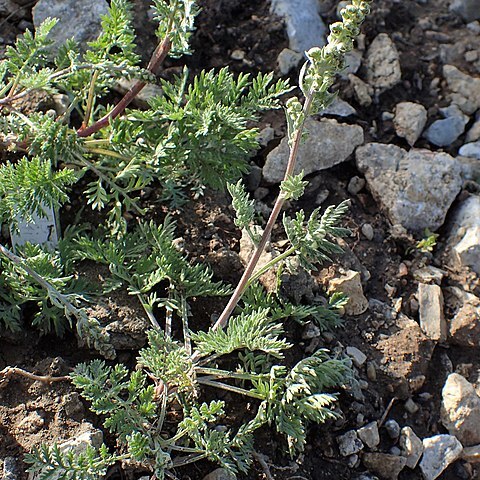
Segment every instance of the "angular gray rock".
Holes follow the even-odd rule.
[[[399,443],[401,450],[403,456],[406,457],[406,466],[412,469],[414,469],[418,463],[422,455],[423,451],[423,443],[421,439],[417,436],[411,427],[402,427]]]
[[[359,439],[355,430],[350,430],[344,434],[337,437],[337,442],[339,447],[340,455],[346,457],[357,453],[361,451],[364,447],[363,442]]]
[[[52,40],[54,40],[54,49],[58,49],[69,38],[74,37],[79,44],[81,48],[85,48],[87,42],[96,39],[101,31],[101,15],[108,14],[108,3],[104,0],[39,0],[33,8],[33,21],[36,28],[48,17],[57,18],[58,22],[50,34]]]
[[[452,103],[458,105],[463,112],[470,115],[476,111],[480,106],[480,78],[473,77],[464,73],[454,66],[450,65],[444,65],[443,70],[443,74],[447,82],[450,93],[448,96]]]
[[[420,283],[418,286],[418,291],[417,295],[419,304],[419,309],[420,325],[424,333],[431,339],[436,341],[445,342],[447,337],[447,326],[443,310],[443,295],[440,286],[436,285],[429,285]]]
[[[386,33],[380,33],[372,42],[367,52],[366,64],[367,72],[367,80],[370,85],[381,91],[386,91],[401,81],[401,70],[399,58],[399,54],[393,42]]]
[[[475,158],[480,160],[480,141],[475,141],[477,142],[473,142],[465,144],[459,149],[459,154],[463,156],[468,157]]]
[[[323,46],[326,42],[326,37],[328,30],[318,12],[318,4],[317,0],[272,0],[271,7],[271,12],[280,17],[284,18],[289,39],[289,48],[294,51],[302,53],[315,46]]]
[[[405,466],[406,464],[406,457],[382,453],[365,453],[362,458],[363,463],[368,470],[377,475],[383,480],[397,480],[398,476]]]
[[[469,130],[466,135],[465,140],[468,143],[475,142],[480,139],[480,117],[479,119],[477,114],[477,119],[470,129]]]
[[[437,146],[450,146],[464,131],[466,126],[469,121],[469,117],[463,114],[459,107],[454,104],[449,107],[444,109],[439,109],[445,118],[434,122],[430,126],[425,132],[425,136],[429,142]]]
[[[357,111],[347,102],[338,97],[337,97],[330,106],[323,110],[319,112],[319,115],[328,115],[340,117],[346,117],[357,114]]]
[[[361,441],[371,449],[375,449],[379,445],[380,441],[378,426],[377,422],[373,421],[357,430],[357,434]]]
[[[425,126],[427,119],[427,111],[423,105],[413,102],[401,102],[396,105],[394,123],[395,130],[398,136],[406,139],[410,146],[413,146],[420,136]]]
[[[361,106],[368,106],[372,104],[372,96],[374,93],[373,87],[366,83],[355,75],[353,74],[348,74],[348,79],[353,89],[355,97]]]
[[[448,377],[443,388],[442,393],[441,421],[450,434],[455,436],[464,446],[472,446],[480,443],[480,398],[477,394],[473,385],[462,376],[456,373],[452,373]]]
[[[230,472],[224,468],[218,468],[207,475],[202,479],[205,480],[236,480],[236,475]]]
[[[450,227],[450,234],[448,238],[448,243],[452,251],[453,261],[457,266],[472,268],[476,273],[480,274],[480,196],[472,195],[465,200],[459,205],[454,213],[452,223]]]
[[[288,48],[284,48],[280,53],[277,58],[278,67],[282,75],[287,75],[292,69],[297,68],[303,58],[303,54],[295,51]]]
[[[376,200],[387,214],[392,224],[399,224],[411,232],[423,233],[426,227],[434,231],[443,224],[448,210],[462,187],[461,167],[450,155],[421,149],[413,149],[408,152],[397,146],[377,143],[370,143],[356,149],[356,160],[359,170],[364,173],[368,186]]]
[[[465,23],[469,23],[474,21],[480,19],[480,0],[453,0],[449,8],[463,19]]]
[[[424,452],[420,464],[421,471],[425,480],[434,480],[439,477],[442,472],[451,464],[460,458],[463,449],[461,444],[453,435],[437,435],[432,437],[424,439],[423,442]]]
[[[359,126],[353,125],[341,124],[332,119],[323,119],[319,121],[308,119],[306,123],[306,128],[308,132],[308,137],[300,146],[295,173],[299,173],[303,170],[306,175],[318,171],[326,169],[343,162],[352,154],[356,146],[361,145],[364,139],[363,129]],[[263,169],[264,180],[269,183],[278,183],[283,180],[284,173],[288,162],[289,151],[288,140],[285,136],[279,146],[269,153]]]

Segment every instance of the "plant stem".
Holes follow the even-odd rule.
[[[270,376],[267,374],[260,374],[240,373],[223,370],[220,370],[215,368],[199,367],[195,367],[195,374],[203,374],[220,378],[232,378],[242,380],[256,380],[268,378]]]
[[[24,370],[17,367],[7,367],[0,371],[0,388],[4,387],[8,382],[9,378],[14,375],[22,376],[34,381],[39,381],[43,383],[49,383],[65,381],[71,381],[71,378],[68,376],[63,376],[55,377],[47,375],[46,376],[38,375],[29,372]]]
[[[79,137],[87,137],[97,132],[109,124],[111,120],[115,119],[117,116],[121,115],[142,89],[146,86],[147,82],[139,79],[129,90],[115,107],[107,114],[89,127],[79,129],[77,133]],[[156,75],[161,65],[169,53],[172,43],[168,33],[164,40],[158,45],[153,54],[147,67],[150,72]]]
[[[185,298],[182,294],[181,299],[181,313],[183,329],[184,341],[185,348],[188,355],[192,355],[192,348],[191,339],[188,320],[188,305]]]
[[[94,101],[95,97],[95,84],[98,78],[99,74],[99,70],[95,70],[92,76],[90,84],[89,89],[86,107],[84,119],[82,123],[82,128],[86,128],[89,123],[92,111]]]
[[[108,156],[116,158],[122,160],[126,161],[130,161],[131,159],[122,155],[117,152],[106,149],[100,148],[87,148],[88,153],[96,153],[96,154]]]
[[[291,247],[281,254],[274,258],[253,274],[250,278],[247,283],[246,288],[250,287],[252,284],[272,267],[281,261],[287,258],[295,252],[295,248]]]
[[[216,388],[220,388],[228,391],[242,395],[247,396],[261,400],[264,400],[264,397],[260,394],[238,387],[211,380],[201,377],[196,379],[198,383]]]
[[[281,192],[277,198],[260,241],[247,266],[233,294],[224,310],[217,321],[212,328],[214,330],[225,327],[231,314],[241,298],[248,285],[249,280],[253,273],[261,255],[267,244],[274,226],[283,206],[285,202],[285,198]],[[293,174],[297,160],[299,147],[301,142],[304,125],[304,120],[295,133],[293,143],[291,147],[286,171],[284,176],[284,180]],[[312,104],[315,92],[311,89],[305,99],[303,110],[304,119],[308,118]]]

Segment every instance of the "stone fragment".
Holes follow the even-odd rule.
[[[357,194],[365,187],[366,183],[365,179],[362,178],[357,176],[353,176],[350,180],[347,187],[347,190],[350,194],[355,195]]]
[[[390,419],[385,422],[385,428],[390,438],[394,440],[398,439],[400,435],[400,427],[397,421],[393,419]]]
[[[337,437],[337,441],[339,448],[340,454],[345,457],[355,454],[361,451],[364,447],[363,442],[359,439],[355,430],[350,430],[344,434]]]
[[[8,17],[17,20],[25,16],[26,10],[22,8],[19,8],[19,5],[23,5],[19,2],[14,2],[11,0],[0,0],[0,16],[4,17]],[[31,2],[26,2],[29,3]]]
[[[18,466],[18,460],[14,457],[8,456],[3,459],[3,473],[2,480],[19,480],[20,477],[18,475],[20,472]],[[1,467],[1,462],[0,465]]]
[[[466,347],[480,347],[480,298],[479,298],[472,294],[466,294],[466,291],[460,306],[450,323],[449,328],[450,343]]]
[[[390,377],[397,397],[405,399],[410,396],[410,391],[414,391],[422,386],[418,382],[418,378],[424,379],[429,367],[434,347],[434,343],[422,332],[418,323],[402,314],[400,314],[396,321],[396,328],[390,336],[382,338],[378,341],[375,347],[384,354],[384,361],[378,368],[382,372]]]
[[[479,119],[477,115],[477,119],[475,122],[471,127],[467,133],[465,137],[465,139],[466,143],[470,143],[475,142],[480,139],[480,117]]]
[[[366,223],[362,225],[361,230],[363,234],[367,239],[368,240],[373,240],[374,236],[374,232],[373,228],[370,223]]]
[[[323,116],[327,115],[339,117],[346,117],[357,114],[357,111],[347,102],[343,100],[339,97],[337,97],[330,106],[319,112],[319,114]]]
[[[360,50],[356,49],[346,53],[345,58],[345,63],[346,67],[339,74],[342,79],[347,80],[349,74],[356,74],[360,68],[362,64],[363,54]]]
[[[476,446],[468,447],[464,448],[462,454],[462,459],[470,463],[480,463],[480,445],[474,445]]]
[[[245,53],[243,50],[239,49],[234,49],[236,50],[233,50],[230,56],[230,58],[236,61],[240,61],[244,59],[245,57]]]
[[[357,430],[357,434],[361,441],[371,449],[375,449],[379,445],[380,441],[378,426],[376,421],[373,421]]]
[[[382,453],[365,453],[362,458],[363,463],[367,469],[377,475],[383,480],[397,480],[398,476],[405,466],[406,464],[406,457]]]
[[[331,279],[329,283],[329,291],[336,292],[341,292],[348,296],[348,301],[345,307],[345,312],[349,315],[359,315],[365,312],[368,308],[368,301],[364,295],[361,280],[361,273],[350,270],[345,274],[338,278]]]
[[[419,409],[419,407],[410,397],[405,403],[404,407],[407,412],[411,414],[412,414],[416,413]]]
[[[413,275],[416,280],[422,283],[433,283],[439,285],[441,284],[442,280],[446,273],[445,271],[433,266],[429,265],[418,269],[413,272]]]
[[[74,37],[81,49],[85,49],[88,42],[96,39],[101,32],[101,16],[108,14],[108,3],[104,0],[39,0],[33,8],[33,21],[36,28],[47,18],[57,18],[58,22],[51,32],[49,38],[54,41],[53,47],[56,51],[69,39]]]
[[[105,329],[109,336],[111,345],[113,346],[115,350],[137,350],[143,347],[146,342],[146,332],[150,326],[150,325],[146,318],[138,316],[132,308],[126,306],[120,310],[114,306],[119,319],[109,323]]]
[[[271,12],[275,15],[284,18],[289,39],[289,48],[296,52],[304,52],[315,46],[323,46],[326,42],[326,37],[328,30],[318,12],[318,4],[317,0],[273,0],[271,3]]]
[[[472,268],[476,273],[480,274],[480,196],[472,195],[463,201],[456,209],[453,215],[452,224],[450,228],[450,234],[448,238],[448,243],[452,251],[452,262],[459,266]]]
[[[284,48],[277,57],[277,61],[279,70],[282,75],[286,75],[292,70],[298,67],[299,63],[302,61],[303,55],[302,53],[294,51],[288,48]]]
[[[373,87],[366,83],[362,80],[353,74],[349,74],[348,79],[352,86],[354,93],[356,99],[361,106],[367,107],[372,104],[372,96],[374,92]]]
[[[356,149],[356,159],[359,170],[364,173],[368,185],[374,197],[387,214],[393,225],[399,224],[403,227],[414,232],[423,233],[426,228],[435,231],[443,224],[449,208],[462,187],[461,169],[457,162],[449,155],[445,153],[439,153],[421,149],[412,149],[408,152],[398,146],[375,143],[370,143]]]
[[[412,428],[407,426],[402,428],[399,443],[401,450],[403,456],[406,457],[406,466],[412,469],[416,467],[422,455],[423,451],[423,443],[421,439],[416,435]]]
[[[423,105],[413,102],[402,102],[396,105],[394,123],[395,130],[398,136],[406,139],[410,146],[413,146],[420,136],[425,126],[427,119],[427,111]]]
[[[464,446],[472,446],[480,443],[480,398],[477,394],[473,385],[467,381],[464,377],[456,373],[453,373],[448,376],[442,391],[442,398],[441,419],[443,424],[450,434],[455,436]]]
[[[236,480],[236,475],[230,472],[224,468],[218,468],[210,473],[204,477],[203,476],[203,480]]]
[[[356,146],[361,145],[365,137],[361,126],[342,124],[332,119],[323,119],[319,121],[308,119],[306,123],[306,128],[309,133],[308,137],[300,146],[295,173],[299,173],[303,170],[305,175],[326,169],[343,162],[352,154]],[[268,154],[263,170],[264,180],[270,183],[278,183],[283,180],[289,156],[288,138],[285,137],[278,146]]]
[[[380,33],[372,42],[367,52],[366,64],[367,72],[367,80],[370,85],[381,91],[388,90],[401,81],[401,71],[399,58],[399,54],[393,42],[386,33]]]
[[[363,365],[366,361],[367,360],[367,356],[361,351],[358,348],[350,346],[346,348],[346,353],[348,356],[352,358],[354,365],[358,368],[362,367]]]
[[[429,285],[420,283],[418,286],[418,293],[420,325],[424,333],[433,340],[442,342],[446,341],[447,335],[447,326],[443,310],[443,295],[441,289],[438,285]]]
[[[273,140],[275,135],[275,130],[271,126],[267,126],[260,131],[257,136],[257,139],[261,146],[266,147],[269,143],[269,142]]]
[[[443,70],[443,74],[446,80],[451,93],[449,95],[451,102],[459,106],[462,111],[467,114],[470,115],[476,111],[480,106],[480,78],[476,78],[466,74],[461,71],[454,66],[450,65],[444,65]]]
[[[474,21],[480,19],[480,0],[453,0],[449,8],[463,19],[465,23],[469,23]]]
[[[480,141],[476,141],[476,142],[467,143],[462,146],[459,150],[459,154],[463,156],[478,159],[480,160]]]
[[[41,429],[44,426],[45,422],[44,418],[35,410],[27,415],[20,421],[17,427],[20,429],[25,431],[29,433],[34,433]]]
[[[444,109],[440,109],[440,111],[445,118],[434,122],[430,126],[425,132],[425,136],[429,142],[437,146],[449,146],[458,139],[458,138],[464,131],[466,126],[469,121],[469,117],[463,114],[459,107],[454,104],[449,107]]]
[[[423,440],[424,453],[420,462],[420,468],[425,480],[434,480],[439,477],[444,470],[461,456],[462,452],[462,445],[453,435],[437,435]]]

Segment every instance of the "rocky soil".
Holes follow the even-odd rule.
[[[257,447],[262,459],[247,478],[393,480],[480,479],[480,0],[373,0],[373,11],[337,84],[338,100],[326,111],[317,113],[308,123],[309,136],[300,151],[298,171],[305,170],[309,184],[304,198],[288,207],[308,210],[350,199],[352,211],[345,222],[354,234],[343,242],[344,254],[312,276],[285,283],[285,293],[298,301],[309,301],[327,291],[342,291],[349,295],[343,330],[321,333],[311,325],[288,324],[289,334],[299,352],[307,353],[323,347],[351,358],[356,380],[340,394],[342,419],[331,425],[312,426],[305,455],[289,460],[280,439],[268,432]],[[186,61],[193,71],[228,64],[235,71],[275,70],[277,75],[297,78],[303,50],[324,43],[327,23],[337,20],[338,2],[327,0],[203,0],[194,41],[195,54]],[[98,423],[69,384],[47,385],[16,378],[0,391],[0,471],[7,480],[25,478],[22,454],[40,442],[59,441],[96,444],[101,438]],[[182,212],[173,212],[193,260],[210,263],[217,277],[233,283],[237,280],[247,248],[234,227],[228,197],[211,192]],[[107,4],[102,0],[39,0],[32,13],[33,1],[0,0],[0,54],[16,35],[52,13],[67,18],[58,35],[72,27],[85,41],[95,34],[95,23],[82,12],[97,16]],[[20,336],[4,335],[0,349],[0,368],[16,365],[43,374],[65,375],[70,367],[89,358],[90,353],[76,349],[75,339],[38,338],[28,330]],[[251,172],[245,180],[260,215],[268,215],[286,164],[287,147],[282,112],[273,112],[262,118],[261,149],[251,161]],[[115,338],[120,360],[128,364],[143,343],[145,322],[140,306],[120,296],[109,298],[102,311]],[[145,1],[135,1],[142,53],[151,51],[154,40]],[[206,464],[178,472],[178,478],[217,480],[227,478],[222,471]],[[136,478],[117,467],[108,478]],[[194,309],[212,315],[211,306],[198,302]],[[178,71],[179,62],[169,63],[164,75]],[[280,229],[272,240],[272,248],[281,248]],[[92,266],[89,274],[98,275]]]

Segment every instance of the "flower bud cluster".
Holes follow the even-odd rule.
[[[334,96],[327,91],[333,83],[335,75],[345,67],[345,54],[352,50],[355,37],[359,35],[360,27],[370,10],[371,0],[352,0],[352,4],[347,6],[341,10],[342,22],[337,22],[331,25],[327,45],[321,48],[315,47],[306,52],[308,60],[303,69],[300,76],[300,84],[304,95],[315,94],[315,107],[324,108],[331,102]]]

